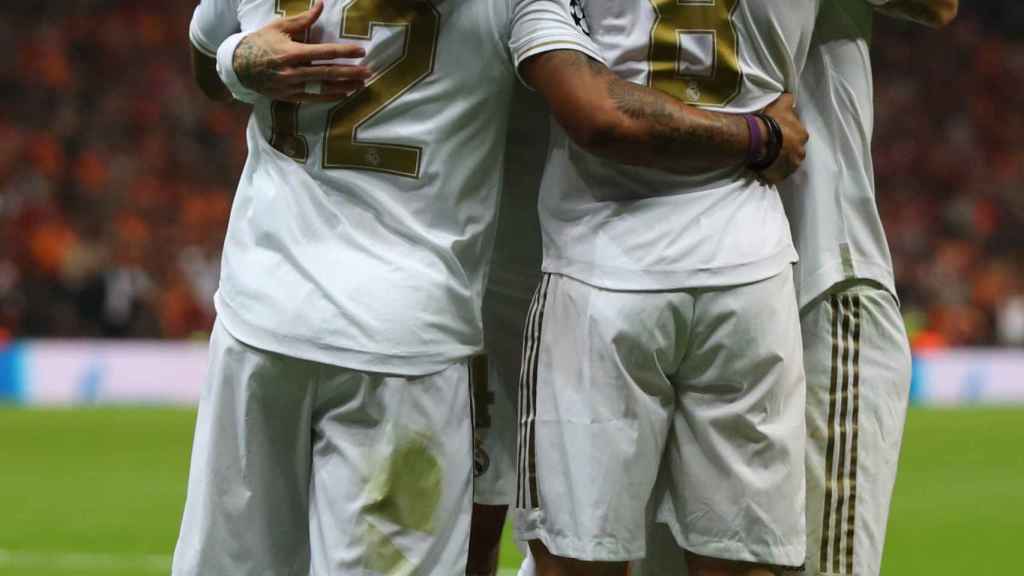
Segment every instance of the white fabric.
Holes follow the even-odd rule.
[[[801,304],[806,305],[838,283],[850,279],[871,280],[882,284],[895,296],[895,285],[891,255],[877,206],[871,148],[874,117],[873,88],[870,48],[873,10],[861,0],[834,0],[823,5],[806,67],[801,82],[798,104],[800,115],[812,136],[808,144],[808,155],[800,171],[782,185],[781,189],[800,260],[797,270],[797,289]]]
[[[357,133],[365,163],[377,162],[390,145],[421,148],[416,178],[363,168],[324,169],[322,160],[330,104],[301,106],[295,119],[308,150],[308,160],[298,163],[271,146],[272,104],[262,99],[256,105],[247,132],[249,156],[239,185],[226,238],[220,287],[216,300],[219,315],[232,334],[252,345],[297,357],[359,369],[413,375],[436,372],[483,349],[480,311],[501,176],[505,121],[514,75],[512,63],[538,51],[587,47],[590,41],[573,23],[564,0],[441,0],[431,3],[440,21],[433,70],[362,124]],[[369,39],[344,38],[368,48],[364,62],[375,71],[386,70],[404,55],[407,26],[375,26]],[[243,31],[253,31],[275,18],[275,3],[264,0],[239,0],[236,19]],[[343,9],[353,1],[328,0],[324,14],[311,31],[310,41],[338,41]],[[198,9],[197,17],[224,12]],[[230,0],[202,0],[218,6]],[[216,28],[198,22],[195,29]]]
[[[911,354],[898,303],[888,291],[867,283],[828,293],[804,309],[802,320],[807,388],[807,517],[808,535],[806,576],[879,576],[888,516],[896,474],[910,390]]]
[[[189,35],[192,45],[208,56],[212,57],[216,55],[219,46],[227,37],[240,29],[240,23],[238,17],[238,0],[202,0],[195,10],[189,28]]]
[[[441,373],[421,378],[389,377],[318,364],[255,349],[235,339],[218,322],[211,338],[208,378],[201,397],[191,461],[187,500],[172,568],[173,576],[231,575],[236,576],[339,576],[355,574],[464,574],[470,522],[470,408],[467,364],[456,364]]]
[[[778,190],[762,183],[741,165],[699,176],[683,177],[646,169],[614,165],[575,146],[561,128],[554,129],[551,159],[545,174],[540,205],[544,237],[544,272],[567,274],[592,285],[621,290],[657,290],[742,284],[774,276],[797,260]],[[819,0],[793,0],[785,2],[737,2],[731,20],[737,32],[741,75],[736,96],[721,109],[732,112],[748,112],[765,107],[786,90],[795,91],[810,42]],[[590,30],[611,69],[624,79],[640,84],[649,84],[651,67],[649,53],[657,6],[699,14],[726,4],[696,3],[690,7],[668,2],[622,2],[618,0],[590,0],[585,3]],[[711,45],[707,42],[681,41],[676,62],[656,62],[658,66],[678,70],[681,60],[693,63],[712,56],[687,53]],[[693,79],[687,94],[700,97],[704,84]],[[658,196],[638,201],[614,202],[636,196]],[[695,20],[694,30],[707,27]]]
[[[260,94],[246,87],[239,79],[233,66],[234,54],[238,45],[247,34],[243,32],[236,32],[222,42],[216,53],[218,74],[224,84],[236,100],[253,105],[262,98]]]
[[[518,537],[524,540],[540,539],[555,555],[593,561],[632,561],[645,556],[646,503],[651,502],[657,520],[668,525],[680,546],[706,556],[787,566],[803,565],[805,546],[804,509],[804,386],[799,325],[789,269],[758,283],[725,289],[660,292],[619,292],[602,290],[564,276],[546,275],[531,309],[524,374],[520,389],[520,455],[517,512]]]
[[[521,366],[522,338],[529,303],[540,278],[541,244],[537,207],[537,194],[546,156],[549,115],[542,98],[520,85],[515,91],[510,115],[505,164],[505,179],[501,197],[495,245],[483,305],[485,344],[489,361],[490,427],[482,428],[478,417],[477,437],[490,462],[490,467],[475,480],[475,503],[494,505],[510,505],[514,503],[516,434],[515,405]],[[482,411],[477,401],[477,412]]]
[[[888,517],[908,403],[911,363],[910,349],[897,302],[889,292],[870,283],[840,287],[805,307],[801,321],[807,386],[807,562],[803,573],[807,576],[879,576]],[[685,555],[662,524],[649,528],[648,557],[631,572],[636,576],[685,576]]]

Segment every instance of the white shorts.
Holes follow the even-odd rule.
[[[805,570],[806,576],[878,576],[909,395],[911,359],[906,333],[896,300],[888,291],[870,284],[860,284],[831,292],[807,305],[801,313],[807,392],[807,558]],[[649,554],[635,576],[679,576],[683,553],[656,525],[649,534]]]
[[[468,370],[465,362],[425,377],[384,376],[325,365],[255,349],[233,338],[218,321],[211,338],[209,375],[201,397],[193,447],[187,499],[171,573],[177,576],[233,575],[316,576],[379,574],[455,575],[464,573],[471,512],[471,433]]]
[[[873,284],[860,284],[825,295],[803,308],[802,319],[807,390],[807,515],[808,535],[807,576],[841,575],[874,576],[879,575],[888,516],[908,403],[911,375],[911,355],[902,317],[894,296]]]
[[[496,265],[492,268],[483,304],[483,319],[487,354],[486,371],[477,363],[473,374],[483,374],[484,378],[474,377],[475,433],[475,466],[474,503],[488,505],[513,505],[515,498],[516,408],[518,384],[520,376],[523,336],[526,317],[532,297],[540,278],[540,271],[514,270]]]
[[[627,561],[644,557],[647,503],[659,522],[667,524],[680,546],[703,556],[787,566],[802,566],[805,552],[804,497],[804,386],[799,320],[790,267],[773,278],[742,286],[662,292],[623,292],[603,290],[560,275],[547,275],[539,288],[528,319],[524,374],[520,389],[520,441],[517,501],[519,538],[526,540],[540,539],[555,555],[593,561]]]

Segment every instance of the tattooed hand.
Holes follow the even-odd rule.
[[[272,99],[294,102],[328,102],[338,100],[363,86],[370,73],[366,67],[357,65],[313,64],[315,62],[333,60],[339,58],[360,58],[366,54],[362,48],[353,44],[306,44],[295,40],[305,38],[308,31],[324,11],[323,0],[318,0],[310,10],[294,17],[279,19],[244,37],[238,45],[233,56],[233,67],[240,81],[248,88]],[[306,93],[306,84],[313,82],[320,83],[319,95]]]
[[[778,183],[784,180],[799,168],[806,156],[806,144],[810,136],[796,114],[794,98],[791,94],[786,93],[766,108],[764,113],[776,120],[783,131],[783,147],[776,162],[760,173],[762,178],[769,183]]]

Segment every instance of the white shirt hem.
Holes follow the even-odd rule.
[[[590,285],[608,290],[631,291],[659,291],[744,285],[774,277],[787,267],[798,261],[797,253],[790,244],[775,253],[752,262],[728,266],[671,270],[634,270],[602,266],[591,263],[574,261],[566,259],[545,258],[543,272],[565,275]]]
[[[218,317],[227,331],[238,340],[253,347],[291,357],[364,372],[416,377],[442,372],[454,364],[481,352],[481,349],[465,346],[455,346],[449,350],[423,355],[401,355],[355,350],[307,340],[288,334],[279,333],[259,326],[249,321],[231,305],[219,290],[215,296],[215,305]]]
[[[798,300],[801,310],[837,284],[854,280],[866,280],[876,282],[892,294],[899,301],[896,291],[893,271],[888,265],[874,261],[852,260],[853,274],[845,273],[842,261],[836,260],[810,274],[803,274],[798,270],[796,275]]]

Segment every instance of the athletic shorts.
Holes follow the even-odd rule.
[[[314,576],[398,574],[464,574],[471,514],[471,432],[468,369],[465,362],[425,377],[382,376],[311,362],[256,349],[234,339],[218,321],[211,338],[209,374],[200,401],[184,515],[171,573],[177,576],[233,575]]]
[[[896,299],[887,291],[872,284],[859,284],[839,289],[808,304],[802,312],[807,390],[807,515],[808,537],[806,574],[811,576],[838,575],[877,576],[880,572],[883,547],[909,397],[911,374],[911,358],[907,335]]]
[[[803,309],[801,318],[807,386],[807,545],[805,576],[878,576],[909,395],[911,359],[906,333],[896,300],[888,291],[868,283],[842,287],[811,302]],[[659,525],[650,530],[648,556],[633,573],[637,576],[679,576],[684,554]]]
[[[474,364],[475,456],[474,503],[488,505],[513,505],[515,498],[516,408],[518,384],[520,376],[524,324],[531,300],[540,277],[539,271],[512,270],[496,265],[492,268],[483,304],[486,360],[476,359]]]
[[[555,555],[591,561],[629,561],[645,556],[647,507],[659,522],[667,524],[679,546],[703,556],[784,566],[802,566],[805,552],[804,483],[805,403],[800,328],[791,267],[771,278],[743,286],[663,292],[627,292],[603,290],[561,275],[546,275],[538,289],[527,322],[525,378],[520,385],[520,443],[517,494],[517,526],[521,540],[539,539]]]

